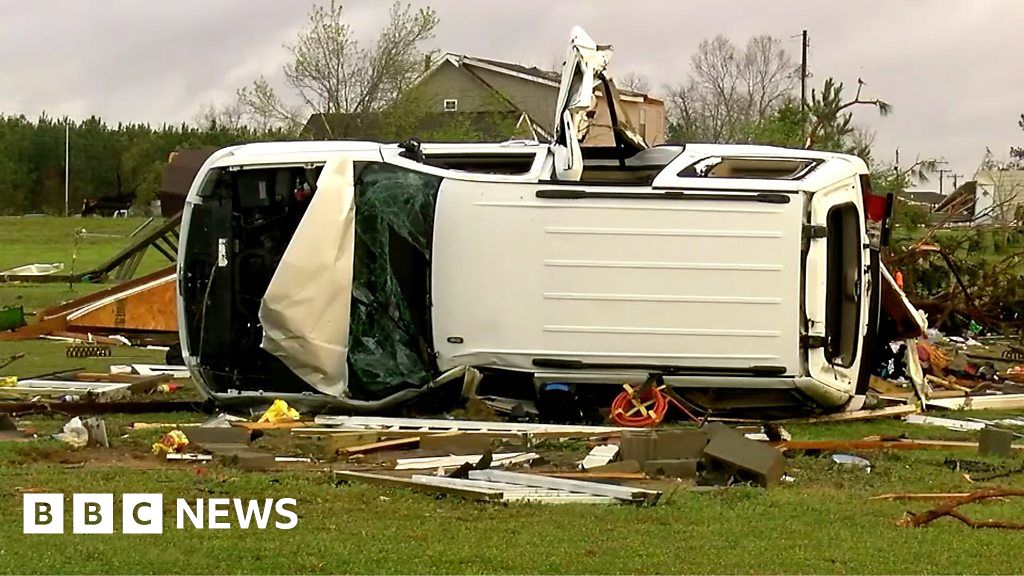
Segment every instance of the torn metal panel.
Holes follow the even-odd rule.
[[[262,348],[279,358],[304,381],[325,394],[341,397],[347,396],[347,360],[355,233],[353,163],[347,155],[341,155],[326,165],[317,183],[317,191],[286,249],[261,302],[259,316],[263,329]]]

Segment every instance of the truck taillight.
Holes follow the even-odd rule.
[[[861,174],[860,179],[865,217],[870,236],[877,238],[879,248],[888,245],[890,231],[888,225],[888,221],[892,214],[894,199],[894,194],[876,195],[872,187],[870,176],[866,174]]]
[[[864,208],[867,220],[875,222],[882,222],[889,216],[890,208],[890,199],[886,196],[875,195],[870,180],[870,176],[863,173],[860,177]]]

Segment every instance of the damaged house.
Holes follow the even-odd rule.
[[[867,166],[857,157],[815,151],[732,145],[651,146],[637,134],[608,70],[611,52],[576,27],[553,101],[550,142],[515,141],[493,144],[384,144],[354,141],[259,143],[219,150],[207,160],[193,184],[185,208],[178,266],[179,324],[184,358],[203,392],[222,403],[284,398],[291,404],[365,412],[383,410],[476,370],[487,383],[527,384],[540,396],[556,391],[571,402],[580,389],[642,383],[654,376],[692,403],[719,411],[750,408],[802,411],[858,408],[864,400],[876,346],[921,330],[921,321],[878,261],[892,200],[872,194]],[[596,118],[611,119],[606,138],[588,146]]]
[[[422,110],[412,126],[406,128],[412,133],[431,133],[450,124],[461,126],[478,135],[481,142],[511,139],[528,139],[543,142],[551,142],[561,76],[559,72],[495,60],[459,54],[447,53],[435,62],[427,62],[426,71],[410,93],[417,100],[410,105]],[[383,119],[380,114],[312,114],[301,132],[304,137],[320,140],[351,139],[378,140],[382,134],[390,135],[391,127],[381,125]],[[667,124],[664,102],[641,92],[619,89],[619,112],[644,141],[652,145],[664,143]],[[614,146],[610,107],[599,104],[583,146]],[[594,93],[599,100],[604,98],[603,90],[598,86]]]

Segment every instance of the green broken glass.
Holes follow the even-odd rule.
[[[378,399],[410,387],[419,387],[429,382],[435,369],[431,351],[428,302],[430,257],[435,201],[441,178],[385,164],[370,164],[363,168],[356,181],[355,190],[356,214],[353,283],[349,335],[348,369],[350,397],[369,400]]]

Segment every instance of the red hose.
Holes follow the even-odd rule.
[[[619,426],[632,427],[652,427],[657,425],[664,419],[668,406],[667,398],[657,387],[651,386],[643,391],[636,391],[628,385],[623,385],[625,390],[616,397],[611,406],[611,420]]]

